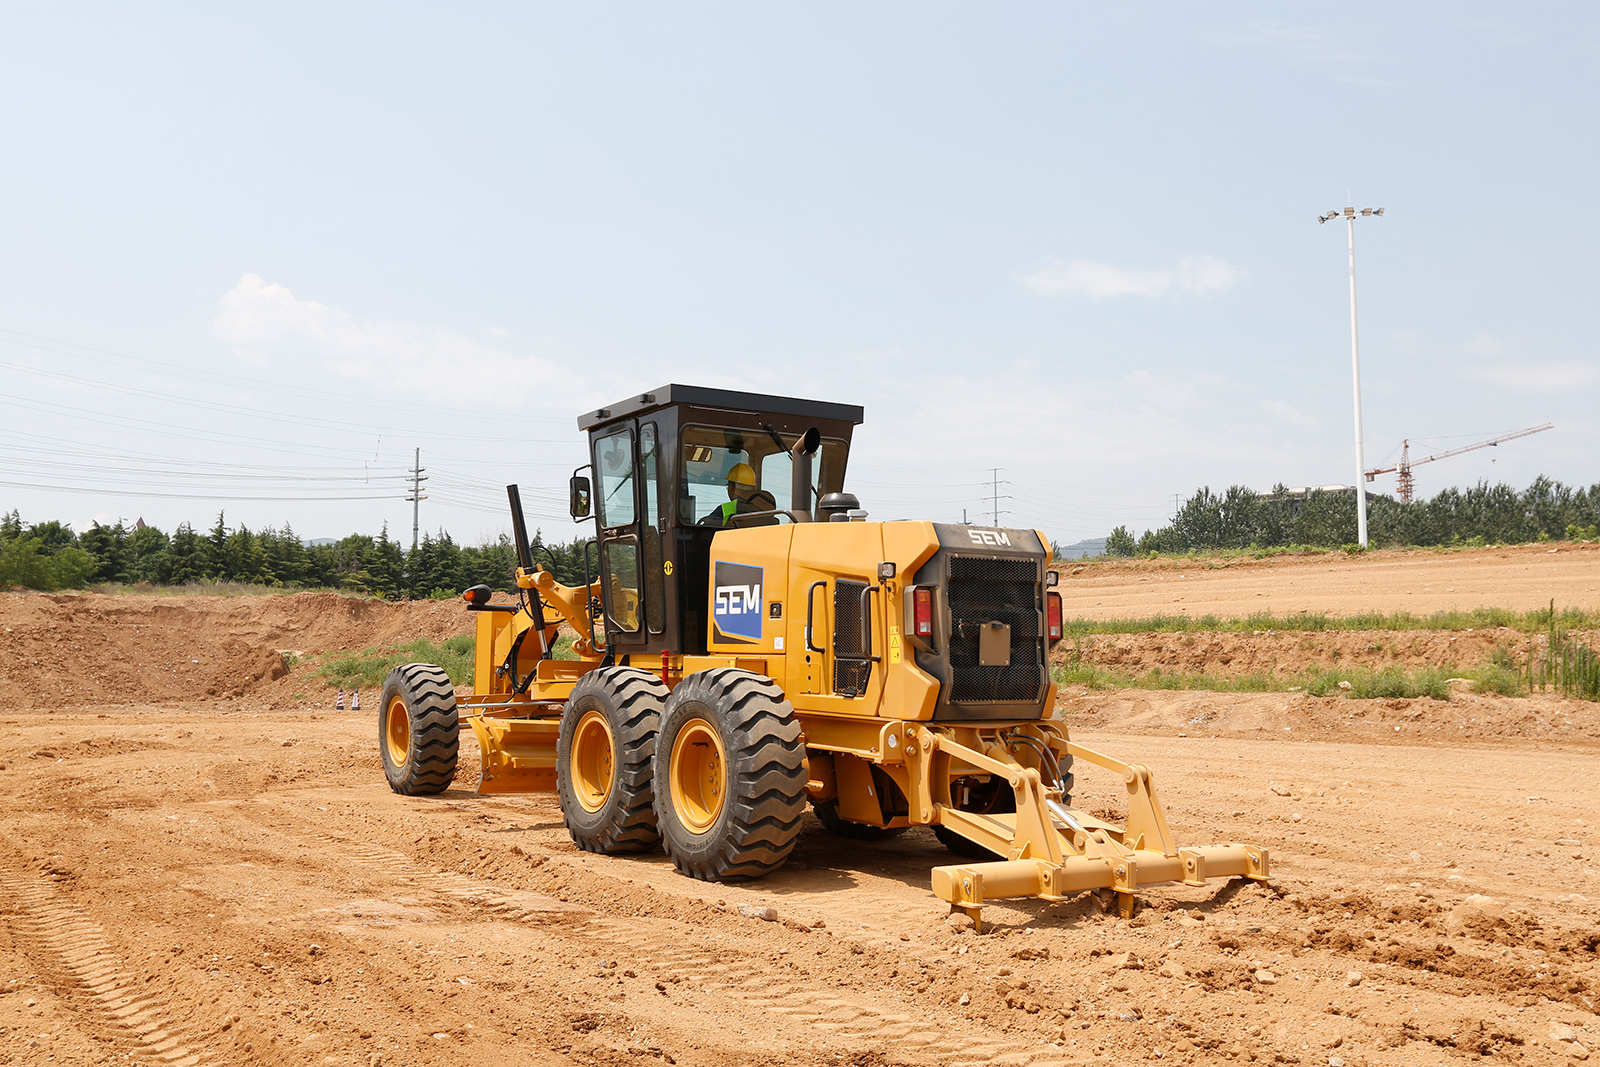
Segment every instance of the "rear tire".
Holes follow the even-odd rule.
[[[392,790],[403,795],[436,795],[449,787],[457,767],[459,747],[459,718],[452,684],[443,668],[430,664],[412,663],[391,668],[383,688],[378,711],[378,742],[386,778]]]
[[[681,873],[703,880],[718,881],[761,877],[782,865],[792,851],[803,822],[806,777],[801,729],[779,686],[766,677],[729,667],[694,674],[679,684],[668,699],[656,747],[655,766],[657,820],[663,845]]]
[[[657,731],[668,690],[656,676],[635,668],[613,667],[587,673],[574,686],[563,713],[557,740],[557,791],[566,826],[575,845],[582,850],[608,854],[644,851],[655,846],[660,840],[656,827],[652,770]]]

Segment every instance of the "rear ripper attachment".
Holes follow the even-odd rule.
[[[962,849],[945,833],[939,836],[960,852],[988,852],[993,860],[936,867],[932,873],[932,890],[954,910],[964,911],[981,930],[981,908],[987,901],[1025,896],[1057,901],[1084,890],[1107,889],[1116,892],[1121,915],[1132,917],[1136,890],[1145,885],[1176,882],[1197,886],[1215,878],[1243,877],[1262,882],[1270,875],[1266,849],[1236,844],[1181,849],[1173,839],[1146,766],[1124,763],[1070,741],[1055,723],[1042,723],[1004,735],[942,727],[908,728],[903,748],[909,762],[927,762],[932,780],[951,782],[986,774],[1012,789],[1014,811],[973,811],[953,794],[933,804],[933,824],[979,847]],[[1122,776],[1128,796],[1127,823],[1121,828],[1069,806],[1071,778],[1058,769],[1078,759]],[[1013,754],[1020,740],[1036,751],[1051,780],[1048,784],[1039,767],[1022,765]]]
[[[1054,717],[1057,694],[1048,653],[1063,637],[1063,598],[1043,532],[903,520],[872,523],[844,485],[857,406],[672,384],[581,416],[590,455],[569,481],[570,513],[595,531],[578,571],[552,558],[565,580],[535,562],[517,487],[507,487],[518,558],[514,602],[496,603],[488,585],[463,594],[477,626],[472,693],[457,701],[446,673],[425,663],[396,667],[385,690],[379,728],[381,756],[393,789],[408,795],[438,793],[454,779],[458,722],[471,726],[482,754],[481,794],[555,792],[575,847],[611,856],[663,848],[685,876],[714,881],[764,877],[784,865],[802,832],[808,803],[827,832],[868,842],[924,825],[961,860],[932,870],[933,892],[977,922],[986,903],[1019,896],[1056,900],[1084,890],[1111,890],[1127,916],[1142,886],[1268,876],[1267,851],[1242,844],[1185,849],[1173,840],[1147,770],[1074,744]],[[1128,794],[1127,822],[1120,828],[1072,806],[1076,761],[1122,776]],[[572,634],[571,650],[555,651],[563,628]]]

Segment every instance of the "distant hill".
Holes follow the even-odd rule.
[[[1084,540],[1068,546],[1057,546],[1057,554],[1059,558],[1070,559],[1097,556],[1105,552],[1106,537],[1099,538]]]

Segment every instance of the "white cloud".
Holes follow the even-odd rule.
[[[1558,392],[1589,388],[1600,380],[1600,372],[1594,364],[1572,361],[1553,361],[1541,363],[1504,363],[1484,365],[1467,370],[1468,376],[1502,388],[1535,392]]]
[[[1048,295],[1071,293],[1098,299],[1121,296],[1163,297],[1176,292],[1200,296],[1216,295],[1227,291],[1247,274],[1244,270],[1219,257],[1201,255],[1182,258],[1175,266],[1150,269],[1121,268],[1085,259],[1063,261],[1055,257],[1047,257],[1045,264],[1033,273],[1019,276],[1019,281],[1031,291]]]
[[[1294,61],[1310,63],[1345,64],[1372,62],[1373,56],[1354,51],[1344,46],[1338,35],[1323,28],[1258,21],[1251,21],[1243,31],[1216,38],[1223,43],[1272,48]]]
[[[1284,401],[1272,399],[1262,399],[1260,403],[1262,408],[1281,421],[1308,432],[1320,429],[1320,419],[1304,412]]]
[[[1178,287],[1185,292],[1196,295],[1210,295],[1223,293],[1232,288],[1246,273],[1224,259],[1207,255],[1187,257],[1180,261],[1176,274]]]
[[[1464,347],[1465,352],[1470,355],[1486,358],[1500,357],[1502,350],[1502,345],[1499,339],[1486,333],[1479,333],[1469,340]]]
[[[311,300],[299,299],[288,289],[249,272],[219,300],[219,310],[210,326],[211,335],[232,345],[237,354],[254,362],[319,370],[348,379],[409,389],[420,397],[498,404],[516,403],[527,398],[533,389],[567,398],[589,398],[581,380],[555,359],[513,352],[503,347],[482,343],[452,329],[410,322],[372,320]]]

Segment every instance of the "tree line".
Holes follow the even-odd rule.
[[[1541,475],[1525,490],[1484,482],[1465,489],[1447,488],[1430,499],[1403,503],[1387,495],[1368,495],[1368,534],[1371,547],[1432,546],[1593,539],[1600,533],[1600,484],[1575,489]],[[1144,532],[1137,540],[1124,525],[1107,537],[1107,555],[1168,554],[1202,550],[1311,546],[1330,548],[1352,545],[1358,541],[1355,493],[1349,491],[1313,492],[1296,496],[1280,485],[1263,495],[1239,485],[1219,494],[1204,486],[1184,503],[1169,526]]]
[[[356,533],[332,543],[306,545],[288,524],[252,531],[243,524],[230,528],[221,512],[210,531],[197,531],[186,521],[169,535],[155,526],[94,523],[81,534],[56,519],[25,525],[16,509],[0,517],[0,589],[18,586],[41,590],[80,588],[93,584],[144,584],[163,586],[233,582],[288,589],[325,588],[390,598],[453,596],[472,585],[485,584],[504,592],[515,592],[516,547],[508,536],[480,546],[459,546],[446,531],[424,535],[413,552],[388,536],[386,525],[377,537]],[[546,544],[537,532],[531,542],[536,562],[551,570],[562,584],[581,585],[584,578],[583,538],[567,544]]]

